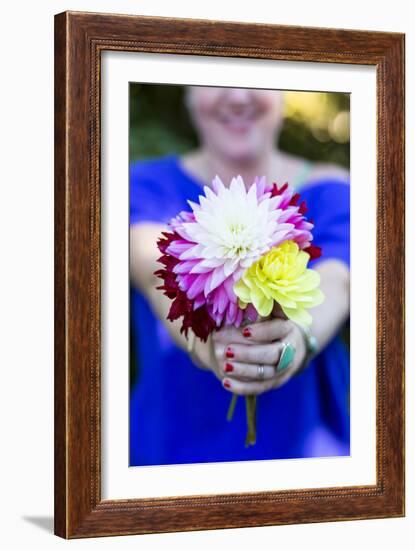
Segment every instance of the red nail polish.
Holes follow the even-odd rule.
[[[228,348],[226,352],[226,357],[228,358],[232,358],[234,357],[234,353],[231,348]]]
[[[229,363],[226,363],[225,368],[225,372],[232,372],[234,369],[233,365]]]
[[[242,333],[244,337],[250,337],[252,335],[251,330],[247,327],[245,328],[244,328]]]
[[[231,383],[230,385],[229,381],[225,380],[223,383],[223,386],[228,389],[231,387]]]

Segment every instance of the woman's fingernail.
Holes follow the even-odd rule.
[[[229,363],[226,363],[225,368],[225,372],[232,372],[234,369],[233,365]]]
[[[252,335],[251,330],[247,327],[245,328],[244,328],[242,333],[244,337],[250,337]]]
[[[231,385],[229,381],[228,380],[224,380],[223,382],[223,386],[228,389],[232,386]]]
[[[226,352],[226,357],[228,358],[232,358],[234,357],[234,353],[232,349],[230,348],[228,348]]]

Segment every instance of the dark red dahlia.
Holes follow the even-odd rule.
[[[183,317],[181,332],[187,337],[189,328],[203,341],[206,341],[209,335],[216,327],[215,323],[209,314],[205,304],[194,310],[194,300],[190,300],[187,296],[185,292],[180,289],[176,275],[172,269],[180,262],[180,260],[168,254],[167,249],[173,241],[182,239],[177,233],[163,232],[163,236],[157,243],[162,255],[158,260],[164,267],[154,273],[163,280],[163,285],[158,287],[172,302],[167,319],[173,321]]]
[[[304,252],[308,253],[310,257],[310,261],[321,257],[322,255],[322,248],[313,244],[309,244],[309,246],[308,247],[304,249]]]

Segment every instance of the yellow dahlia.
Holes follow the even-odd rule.
[[[307,265],[310,258],[309,254],[300,249],[296,243],[290,240],[284,242],[278,246],[273,248],[245,270],[242,276],[234,286],[234,291],[239,299],[239,306],[244,309],[248,304],[252,304],[261,316],[265,317],[271,314],[275,301],[279,304],[287,317],[293,321],[303,325],[309,325],[313,319],[306,310],[322,303],[324,296],[319,288],[320,278],[319,273],[311,269],[307,269]]]

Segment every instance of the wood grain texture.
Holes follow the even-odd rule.
[[[404,511],[404,36],[400,34],[179,19],[64,12],[55,17],[55,533],[68,538],[207,529],[402,516]],[[132,51],[375,65],[377,70],[377,313],[376,317],[377,341],[377,485],[259,493],[106,501],[101,501],[100,270],[100,200],[100,55],[103,50]]]
[[[55,263],[54,286],[54,344],[55,348],[54,405],[54,437],[55,441],[54,466],[54,487],[55,493],[54,506],[55,532],[61,534],[66,532],[66,518],[67,514],[66,501],[66,393],[66,327],[66,291],[65,287],[66,273],[66,163],[67,96],[65,83],[66,79],[66,66],[67,57],[65,51],[67,41],[65,24],[56,24],[55,29],[55,116],[54,121],[55,129],[54,204],[54,224],[55,234],[54,247]]]

